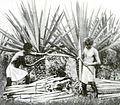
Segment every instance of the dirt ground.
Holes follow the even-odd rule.
[[[95,99],[91,99],[87,97],[83,97],[82,96],[78,97],[74,97],[63,99],[58,101],[58,100],[51,101],[35,103],[29,102],[30,103],[27,102],[15,101],[12,99],[7,100],[3,99],[0,100],[1,102],[1,104],[0,105],[119,105],[120,103],[120,98],[106,98],[102,99],[102,98]]]

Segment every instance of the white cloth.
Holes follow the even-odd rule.
[[[14,67],[14,65],[13,64],[9,64],[6,71],[7,77],[11,77],[11,80],[14,81],[18,81],[24,78],[28,73],[27,71]]]
[[[85,66],[83,66],[82,77],[82,82],[86,84],[88,84],[88,82],[92,82],[95,81],[95,67],[93,66],[88,66],[88,68]],[[98,60],[99,60],[98,56],[99,58],[98,52],[94,47],[90,47],[92,48],[90,49],[85,48],[83,52],[84,59],[83,60],[84,62],[89,63],[93,63],[94,61],[94,57]]]
[[[95,81],[95,69],[94,66],[88,66],[89,67],[89,69],[87,67],[83,66],[83,72],[82,72],[82,81],[83,83],[88,84],[88,82],[92,82]],[[90,70],[89,69],[90,69]]]
[[[14,81],[18,81],[24,78],[28,73],[28,72],[19,68],[17,68],[11,63],[18,58],[20,56],[25,56],[23,54],[23,50],[18,52],[13,56],[13,57],[11,61],[6,70],[6,75],[7,77],[11,77],[11,80]]]

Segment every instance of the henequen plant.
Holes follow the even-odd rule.
[[[59,31],[57,35],[56,34],[56,38],[59,37],[61,38],[57,39],[59,40],[53,43],[57,43],[60,42],[64,47],[61,51],[65,53],[69,53],[69,55],[73,56],[73,57],[76,61],[76,68],[78,79],[78,81],[81,80],[81,75],[82,67],[81,60],[78,61],[77,58],[78,56],[81,57],[83,50],[84,46],[83,42],[85,37],[90,37],[94,39],[94,44],[92,45],[98,49],[99,53],[107,49],[113,48],[112,47],[117,45],[120,37],[119,33],[119,29],[120,23],[119,25],[119,20],[118,20],[111,14],[109,15],[108,16],[106,11],[102,12],[101,13],[100,9],[99,9],[96,14],[94,11],[92,12],[90,17],[88,17],[87,7],[88,6],[83,4],[82,7],[81,5],[80,7],[78,2],[76,2],[76,11],[74,11],[71,7],[71,12],[67,12],[69,11],[65,10],[65,15],[66,25],[64,24],[61,25],[61,27],[59,27]],[[70,32],[64,35],[61,33],[68,32],[69,29],[70,31]]]
[[[38,15],[35,2],[36,1],[32,0],[32,2],[31,3],[27,3],[27,5],[26,5],[22,2],[19,8],[20,13],[21,19],[19,19],[20,17],[18,17],[13,13],[10,11],[10,13],[11,15],[6,14],[6,17],[10,23],[12,27],[9,28],[12,28],[14,33],[12,34],[9,33],[3,29],[0,29],[0,32],[9,40],[2,40],[2,43],[5,43],[0,45],[0,49],[3,51],[14,52],[21,50],[22,50],[23,44],[26,42],[28,42],[32,44],[33,46],[33,51],[37,52],[44,53],[50,50],[51,49],[51,45],[49,42],[53,43],[52,42],[54,38],[54,36],[53,36],[56,32],[57,28],[61,21],[64,15],[64,12],[59,10],[59,6],[54,13],[52,12],[50,7],[49,10],[44,9],[38,10],[42,12],[40,12],[40,17],[38,17]],[[44,60],[41,62],[41,66],[40,65],[40,64],[36,65],[36,68],[41,69],[43,69],[39,71],[43,71],[44,74],[45,72],[45,62]],[[39,74],[38,72],[37,74]]]

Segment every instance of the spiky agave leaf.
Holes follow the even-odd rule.
[[[18,41],[18,39],[16,39],[13,35],[8,33],[2,29],[0,29],[0,32],[6,37],[11,40],[16,44],[23,46],[23,43]]]
[[[33,23],[34,27],[34,29],[35,33],[34,31],[35,35],[36,43],[38,47],[39,50],[39,40],[40,36],[39,38],[39,32],[38,19],[36,7],[35,0],[32,2],[32,4],[33,16],[34,17],[33,20],[34,25]]]
[[[19,50],[20,49],[15,49],[10,46],[6,46],[0,45],[0,50],[8,52],[18,52]]]
[[[21,46],[26,42],[30,42],[33,46],[35,51],[40,52],[44,52],[44,51],[46,48],[45,47],[41,48],[41,46],[48,46],[48,42],[51,40],[52,36],[55,32],[60,22],[64,15],[62,11],[59,16],[59,6],[53,15],[52,20],[50,16],[51,15],[53,14],[50,14],[51,10],[49,8],[49,13],[45,16],[47,11],[41,10],[40,20],[38,21],[37,11],[36,8],[35,1],[33,0],[32,3],[32,7],[30,3],[28,3],[28,7],[22,2],[19,9],[20,10],[20,14],[22,19],[22,22],[10,11],[12,18],[8,15],[6,14],[8,20],[12,26],[15,34],[11,35],[8,33],[7,33],[2,29],[0,29],[0,32],[7,37],[13,41],[13,45],[15,43],[21,45]],[[12,43],[6,43],[10,45]],[[43,38],[41,41],[41,37]],[[47,18],[43,18],[45,17],[48,17]],[[16,37],[13,37],[14,36]],[[17,47],[16,48],[17,50]],[[49,50],[49,47],[48,48]]]
[[[87,18],[87,12],[86,7],[85,9],[83,5],[83,8],[79,6],[79,4],[77,1],[76,5],[76,16],[74,15],[75,13],[72,12],[72,18],[73,16],[72,21],[74,22],[71,22],[71,19],[70,17],[67,17],[69,13],[65,13],[65,17],[67,23],[69,27],[66,28],[71,28],[71,26],[73,26],[74,23],[75,29],[76,30],[72,30],[71,34],[75,33],[74,34],[74,36],[72,35],[74,37],[70,37],[73,42],[73,45],[76,40],[78,42],[80,36],[80,44],[81,48],[77,47],[79,46],[77,42],[77,44],[75,44],[77,49],[81,49],[82,51],[83,47],[83,44],[84,38],[88,36],[93,38],[95,43],[95,47],[98,48],[105,43],[107,42],[105,41],[109,41],[114,38],[114,37],[119,34],[117,34],[119,30],[119,20],[116,20],[111,13],[110,16],[106,15],[107,14],[106,11],[101,13],[100,15],[100,8],[98,11],[96,15],[92,14],[94,13],[93,11],[90,18],[91,19]],[[61,41],[66,41],[69,45],[68,41],[70,40],[63,40]],[[76,53],[78,54],[78,50],[77,50],[74,48],[75,51],[77,51]],[[68,46],[67,44],[67,46],[65,45],[67,48]],[[95,16],[95,17],[94,19],[93,16]],[[115,41],[110,42],[112,43]],[[71,23],[72,23],[72,25],[70,24]],[[104,47],[106,47],[105,45]]]
[[[83,41],[86,36],[88,36],[87,33],[87,28],[88,30],[87,25],[88,25],[87,14],[87,9],[86,11],[87,5],[84,9],[84,4],[83,7],[80,7],[78,1],[76,4],[76,16],[75,14],[72,9],[72,23],[70,17],[67,17],[70,15],[66,15],[70,13],[65,13],[65,18],[68,25],[68,26],[67,28],[72,31],[71,32],[71,35],[70,33],[66,36],[65,37],[69,39],[72,39],[70,40],[64,40],[64,43],[69,43],[67,44],[73,43],[70,45],[74,46],[73,49],[75,52],[74,54],[76,54],[75,56],[77,55],[78,57],[79,51],[80,48],[82,52],[83,48]],[[80,47],[78,41],[80,42],[81,48],[78,47]],[[72,30],[71,30],[73,28],[72,25],[73,27],[74,25],[74,29]],[[68,47],[68,45],[64,45],[67,47]],[[70,47],[69,49],[71,49]]]
[[[119,24],[116,24],[115,20],[114,23],[115,24],[117,25],[112,25],[112,27],[107,27],[107,30],[103,32],[103,35],[99,36],[99,40],[96,45],[96,46],[98,49],[98,50],[103,51],[104,51],[104,49],[111,48],[112,46],[110,45],[116,43],[116,40],[114,39],[119,38],[119,33],[118,35],[119,29],[118,31]],[[102,48],[102,49],[99,49],[101,46],[105,46],[103,47]],[[108,41],[109,43],[106,45],[105,45]],[[117,28],[118,29],[115,28],[116,26]],[[108,22],[109,24],[109,21]],[[113,23],[112,22],[112,24],[113,24]],[[109,47],[108,48],[108,46],[109,46]],[[111,46],[111,47],[110,48],[110,46]]]
[[[18,37],[16,33],[15,34],[14,36],[17,36],[17,39],[20,39],[18,41],[22,42],[21,41],[21,38],[23,38],[28,42],[30,42],[30,39],[25,30],[26,27],[22,26],[22,24],[20,24],[20,23],[16,17],[15,17],[11,11],[10,12],[15,21],[13,21],[7,14],[7,18],[11,24],[14,28],[14,32],[17,32],[19,35]],[[15,23],[16,21],[17,25]],[[23,32],[22,33],[22,31],[23,31]]]
[[[1,46],[5,46],[6,45],[6,41],[5,43],[4,40],[8,40],[4,35],[0,34],[0,44]],[[2,54],[3,50],[2,51],[1,49],[0,54]]]

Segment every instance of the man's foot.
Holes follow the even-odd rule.
[[[98,93],[96,91],[94,94],[94,98],[98,98]]]

